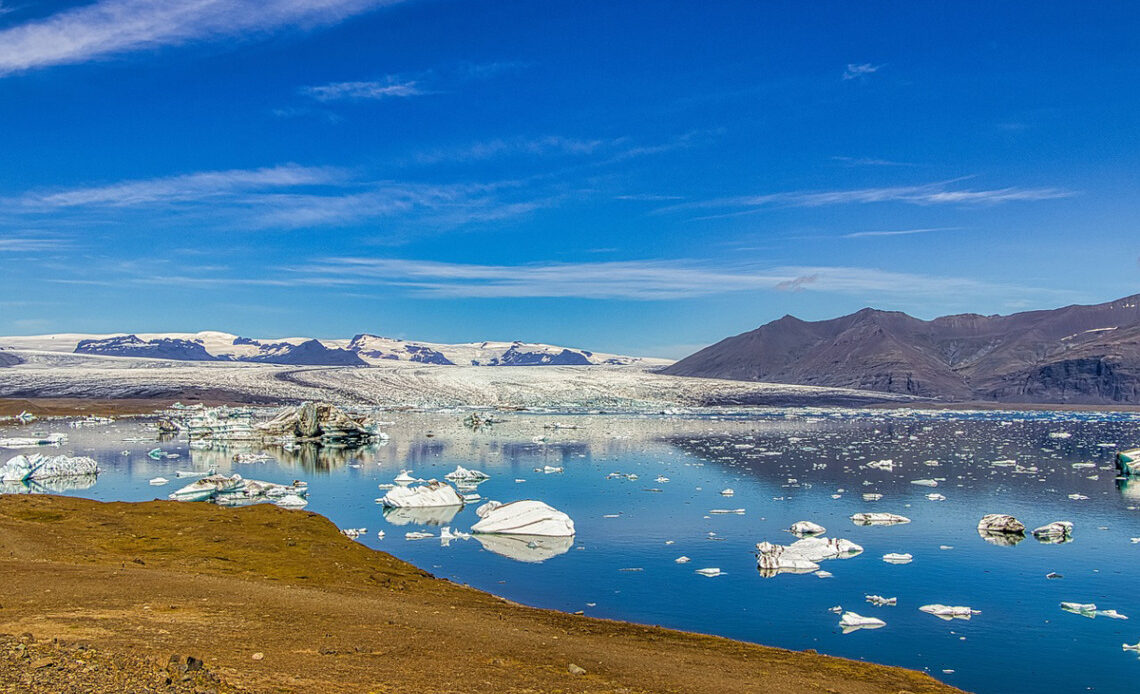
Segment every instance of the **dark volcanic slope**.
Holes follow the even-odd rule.
[[[1140,403],[1140,294],[1104,304],[1019,313],[1007,316],[955,315],[924,321],[902,313],[867,309],[828,321],[808,322],[789,316],[714,344],[662,370],[665,374],[868,389],[958,400],[974,399],[1013,402],[1099,403]]]

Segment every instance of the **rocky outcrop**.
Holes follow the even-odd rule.
[[[1005,316],[955,315],[924,321],[902,313],[867,309],[833,320],[806,322],[789,315],[749,332],[728,338],[663,369],[663,374],[854,388],[945,399],[1051,403],[1140,403],[1140,295],[1092,306],[1071,306],[1049,311],[1034,311]]]
[[[499,357],[489,361],[486,365],[495,366],[527,366],[550,365],[588,365],[592,363],[586,353],[569,349],[563,349],[557,353],[551,353],[543,351],[531,351],[526,349],[519,343],[515,343]]]
[[[148,340],[143,340],[133,334],[95,340],[81,340],[75,348],[75,353],[114,356],[137,357],[180,360],[185,361],[216,361],[216,357],[207,352],[203,345],[189,340],[168,338]]]
[[[258,346],[259,354],[240,357],[236,360],[264,363],[300,365],[355,366],[363,366],[367,364],[355,352],[344,349],[327,347],[318,340],[312,339],[296,344],[287,342],[271,343],[263,343],[245,338],[238,338],[233,344],[253,344]]]

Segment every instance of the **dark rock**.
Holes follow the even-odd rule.
[[[924,321],[902,313],[867,309],[833,320],[808,322],[789,316],[714,344],[662,370],[672,375],[853,388],[954,400],[986,400],[1033,403],[1140,403],[1140,295],[1094,306],[1071,306],[1049,311],[1034,311],[1003,316],[955,315]]]
[[[215,361],[216,357],[208,353],[203,345],[192,341],[181,339],[157,339],[145,341],[134,335],[128,335],[101,339],[81,340],[76,347],[74,353],[114,356],[158,358],[188,361]]]

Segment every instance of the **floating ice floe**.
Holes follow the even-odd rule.
[[[810,521],[800,521],[793,523],[788,530],[793,534],[801,537],[819,535],[825,533],[826,529],[820,525]]]
[[[925,495],[928,500],[933,501],[945,501],[946,497],[939,493],[930,493]]]
[[[215,498],[218,494],[239,491],[244,484],[243,478],[238,473],[231,476],[219,475],[207,475],[195,481],[168,495],[171,500],[182,501],[203,501]]]
[[[149,480],[149,484],[153,486],[162,486],[168,484],[169,480],[163,477],[156,477]]]
[[[938,481],[933,479],[920,479],[911,481],[911,484],[922,486],[933,487],[938,487]]]
[[[889,606],[893,606],[897,605],[897,597],[887,598],[877,595],[866,595],[865,597],[866,601],[877,607]]]
[[[980,537],[992,544],[1003,546],[1013,546],[1025,538],[1025,528],[1024,524],[1011,515],[1003,514],[987,514],[980,521],[977,527],[977,531]]]
[[[830,559],[844,559],[856,556],[863,551],[862,547],[845,539],[833,538],[810,537],[798,540],[787,546],[762,541],[756,545],[758,569],[763,577],[770,578],[782,573],[792,573],[799,574],[817,572],[820,568],[818,562]]]
[[[909,518],[897,514],[881,512],[864,512],[852,515],[851,519],[855,524],[864,526],[877,525],[890,525],[910,523],[911,522]]]
[[[42,481],[58,478],[96,476],[100,471],[95,460],[89,457],[47,456],[34,454],[16,456],[0,467],[0,481],[7,483]]]
[[[340,530],[341,534],[351,539],[356,539],[367,533],[367,528],[345,528]]]
[[[968,620],[973,616],[981,612],[966,606],[950,606],[939,604],[930,604],[919,607],[920,611],[930,614],[946,621],[955,619]]]
[[[1040,527],[1033,530],[1032,533],[1037,540],[1046,544],[1059,544],[1071,541],[1073,523],[1068,521],[1057,521]]]
[[[574,523],[567,514],[557,510],[542,502],[533,500],[523,500],[502,504],[496,501],[490,501],[476,509],[476,514],[481,519],[470,529],[477,534],[501,534],[558,537],[573,537],[575,533]]]
[[[869,617],[865,617],[853,612],[848,611],[842,614],[839,624],[845,634],[861,629],[875,629],[880,628],[886,625],[885,621],[877,618]]]
[[[60,446],[67,442],[67,435],[60,433],[54,433],[33,437],[20,437],[0,438],[0,448],[16,449],[46,446]]]
[[[695,573],[708,577],[715,577],[723,574],[720,568],[711,567],[713,568],[707,568],[697,569]]]
[[[725,488],[727,489],[724,489],[719,493],[723,496],[733,496],[735,492],[732,488]]]
[[[297,494],[288,494],[273,501],[273,503],[277,506],[285,508],[301,508],[308,504],[307,499]]]
[[[445,475],[445,479],[457,483],[478,483],[490,479],[490,476],[483,472],[478,470],[467,469],[461,466],[457,465],[456,469],[452,472]]]
[[[1060,606],[1062,610],[1072,613],[1091,618],[1095,618],[1097,611],[1097,606],[1092,603],[1061,602]]]
[[[398,508],[463,506],[463,500],[453,487],[446,483],[435,480],[431,480],[425,484],[418,486],[398,486],[389,490],[380,502],[387,507]]]
[[[888,471],[893,471],[895,464],[893,460],[889,459],[883,459],[885,460],[874,461],[867,463],[866,467],[879,470]]]
[[[707,513],[720,515],[729,514],[743,514],[746,512],[744,508],[740,508],[736,509],[712,509]]]
[[[394,484],[405,486],[416,482],[418,480],[411,475],[411,471],[407,470],[401,470],[400,474],[394,479]]]
[[[674,560],[675,562],[680,564],[687,563],[692,560],[688,557],[683,555]]]
[[[26,424],[36,420],[37,419],[35,415],[26,411],[22,411],[14,418],[21,423]]]
[[[889,553],[882,556],[883,562],[894,564],[907,564],[913,561],[913,556],[908,553]]]

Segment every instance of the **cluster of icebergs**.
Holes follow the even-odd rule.
[[[1005,514],[988,514],[981,519],[978,525],[977,530],[980,537],[990,543],[1002,546],[1010,546],[1015,545],[1026,538],[1026,525],[1013,516]],[[1044,544],[1059,544],[1071,542],[1074,524],[1069,521],[1056,521],[1034,529],[1031,534],[1040,542]]]

